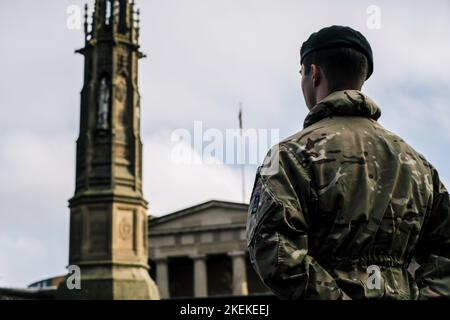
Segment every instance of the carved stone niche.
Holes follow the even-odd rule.
[[[101,75],[97,88],[97,101],[96,124],[96,128],[99,130],[109,130],[110,114],[110,109],[111,101],[110,97],[111,93],[110,87],[110,83],[107,75]]]
[[[115,122],[115,130],[124,132],[126,127],[127,121],[127,113],[126,111],[128,90],[127,81],[125,75],[118,75],[114,82],[114,100],[115,112],[114,116]],[[124,138],[126,137],[121,137]]]

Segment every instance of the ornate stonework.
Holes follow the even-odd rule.
[[[84,85],[81,92],[80,132],[77,140],[76,185],[75,193],[69,204],[71,215],[69,265],[78,265],[81,269],[81,290],[69,290],[65,284],[61,285],[58,291],[58,298],[73,299],[159,299],[158,289],[148,274],[147,231],[147,203],[142,194],[142,145],[140,137],[140,108],[137,73],[138,60],[144,56],[139,50],[138,40],[139,30],[133,0],[96,0],[92,25],[85,24],[85,47],[76,51],[83,55],[85,60],[85,70]]]

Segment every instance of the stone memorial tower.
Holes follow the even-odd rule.
[[[143,198],[142,185],[142,145],[140,137],[140,98],[138,88],[138,60],[144,56],[139,50],[139,11],[135,12],[134,0],[96,0],[91,24],[88,20],[88,10],[86,5],[85,22],[85,46],[76,52],[83,55],[85,60],[84,85],[81,92],[80,128],[76,151],[76,187],[74,196],[69,200],[70,214],[70,242],[69,265],[79,266],[81,273],[81,289],[68,289],[67,280],[59,287],[57,297],[63,299],[159,299],[158,288],[149,276],[147,238],[147,201]]]

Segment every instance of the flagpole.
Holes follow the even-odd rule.
[[[242,111],[242,102],[240,102],[239,105],[239,116],[238,114],[240,132],[241,140],[240,146],[241,150],[240,156],[244,158],[240,160],[244,160],[244,161],[241,161],[241,171],[242,191],[242,203],[245,203],[246,199],[245,188],[245,150],[244,145],[243,132]]]

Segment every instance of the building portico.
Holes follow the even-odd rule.
[[[250,264],[247,253],[245,229],[248,205],[244,204],[219,201],[211,201],[158,218],[150,219],[149,224],[149,254],[156,282],[159,287],[161,298],[184,296],[202,297],[224,295],[246,295],[254,293],[264,293],[268,291],[260,281]]]

